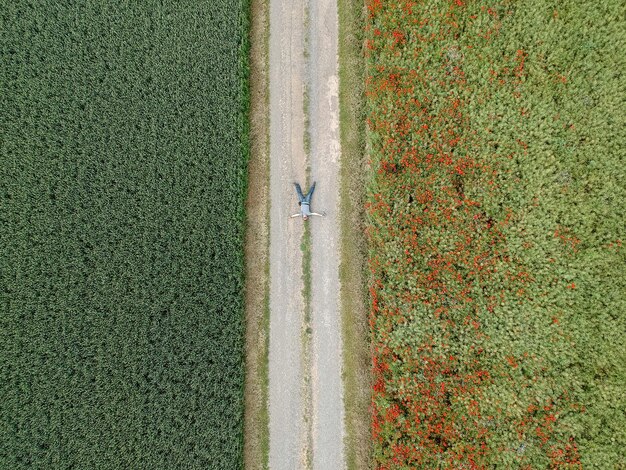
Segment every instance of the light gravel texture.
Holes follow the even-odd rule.
[[[312,467],[317,470],[339,470],[345,468],[341,365],[341,329],[339,305],[339,189],[338,185],[340,153],[339,138],[337,41],[338,33],[336,0],[313,0],[307,5],[305,0],[271,0],[270,5],[270,331],[269,358],[270,469],[289,470],[308,467],[307,452],[312,447]],[[312,218],[308,222],[311,226],[311,344],[310,364],[303,364],[304,310],[301,242],[304,222],[298,218],[289,220],[288,215],[299,211],[292,182],[304,183],[307,161],[304,148],[305,119],[303,106],[305,87],[309,92],[310,154],[311,181],[318,181],[311,210],[328,212],[326,219]],[[311,410],[305,410],[306,396],[310,392]],[[305,41],[308,34],[308,67],[305,61]],[[311,388],[304,387],[305,377],[310,377]],[[305,421],[304,412],[313,412]]]
[[[293,181],[303,181],[305,176],[303,91],[304,87],[304,33],[303,29],[304,5],[303,0],[270,0],[270,52],[269,56],[270,92],[270,330],[269,353],[269,394],[270,438],[269,467],[277,470],[302,468],[305,463],[306,430],[303,421],[302,381],[303,377],[301,331],[304,314],[301,243],[303,228],[300,220],[287,218],[298,209],[294,201]]]
[[[310,4],[310,51],[309,111],[311,144],[310,154],[311,180],[319,182],[313,199],[314,207],[327,211],[326,219],[314,221],[311,228],[312,258],[311,320],[312,324],[312,365],[313,443],[313,466],[314,470],[333,469],[340,470],[345,467],[343,447],[344,437],[344,413],[342,387],[341,323],[339,297],[340,230],[339,225],[339,173],[340,151],[338,96],[339,87],[337,54],[338,24],[336,0],[312,0]]]

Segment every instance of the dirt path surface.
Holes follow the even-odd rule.
[[[300,0],[270,0],[270,215],[270,312],[269,379],[270,446],[269,465],[271,469],[300,469],[305,461],[304,451],[306,440],[306,431],[303,421],[303,408],[302,383],[303,379],[301,329],[304,313],[301,240],[303,232],[302,222],[287,217],[294,211],[294,192],[290,181],[304,181],[305,172],[303,91],[304,87],[303,25],[305,7]]]
[[[337,21],[336,0],[316,0],[309,5],[303,0],[270,0],[270,200],[270,327],[269,360],[270,469],[290,470],[301,468],[332,470],[344,468],[343,441],[343,417],[338,265],[339,261],[338,183],[339,163],[337,49]],[[311,180],[318,183],[312,204],[312,210],[325,210],[328,215],[325,219],[313,218],[308,222],[311,226],[311,270],[310,343],[305,343],[305,310],[302,244],[303,224],[302,219],[288,219],[298,208],[292,182],[304,183],[307,163],[311,168]],[[304,142],[305,128],[304,91],[309,91],[310,158],[307,162]],[[305,47],[310,57],[305,62]]]
[[[338,93],[339,89],[337,51],[338,26],[336,0],[313,0],[310,5],[310,52],[310,83],[309,87],[310,103],[309,107],[311,152],[310,156],[311,180],[319,182],[314,199],[315,206],[327,211],[327,217],[312,224],[311,231],[312,254],[311,273],[312,370],[313,438],[313,469],[342,469],[345,465],[343,449],[344,435],[343,425],[344,421],[341,369],[342,365],[341,342],[341,323],[339,299],[339,196],[339,161],[340,155]]]

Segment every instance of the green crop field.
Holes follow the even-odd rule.
[[[0,11],[0,415],[0,468],[241,469],[243,441],[243,231],[247,157],[247,1],[170,1],[114,2],[109,1],[5,1]]]
[[[626,169],[625,107],[626,103],[624,5],[619,0],[567,2],[538,0],[432,0],[391,2],[367,0],[369,18],[366,27],[368,130],[371,163],[367,203],[374,375],[372,432],[376,466],[381,469],[487,468],[526,469],[567,468],[626,469],[626,270],[625,233]]]

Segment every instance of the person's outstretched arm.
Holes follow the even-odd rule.
[[[325,217],[326,215],[326,213],[325,212],[321,213],[323,214],[312,212],[308,215],[316,216]]]
[[[292,215],[288,218],[293,218],[301,216],[301,213],[297,213]]]

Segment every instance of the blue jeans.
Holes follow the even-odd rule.
[[[310,204],[312,195],[314,191],[316,183],[314,181],[308,192],[306,195],[303,195],[300,185],[298,183],[294,183],[300,204],[305,203]]]

